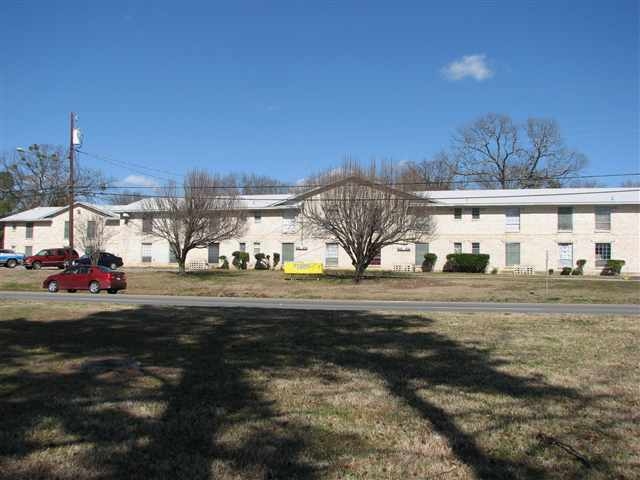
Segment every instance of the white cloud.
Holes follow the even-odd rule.
[[[154,187],[159,186],[158,182],[151,178],[147,177],[143,175],[129,175],[119,182],[117,183],[121,186],[127,186],[132,187],[139,186],[150,187]]]
[[[486,58],[486,54],[476,54],[472,55],[466,55],[461,58],[450,63],[443,67],[441,71],[446,78],[453,81],[461,80],[467,77],[471,77],[477,81],[483,81],[493,76],[493,72],[487,64]]]

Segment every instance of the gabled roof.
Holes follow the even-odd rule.
[[[0,222],[22,222],[45,221],[66,211],[68,211],[68,206],[58,206],[54,207],[37,207],[20,212],[0,219]],[[111,209],[111,206],[96,205],[84,202],[76,202],[73,206],[81,206],[93,211],[101,215],[112,218],[118,218],[117,214]]]
[[[357,176],[349,176],[338,181],[317,187],[295,195],[291,195],[285,200],[276,203],[273,205],[291,204],[295,204],[309,198],[344,185],[354,184],[365,185],[371,188],[392,194],[398,197],[423,202],[427,200],[426,195],[416,195],[415,193],[407,192]]]

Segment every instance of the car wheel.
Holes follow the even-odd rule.
[[[41,268],[42,266],[40,262],[35,262],[32,264],[32,268],[37,270]]]
[[[14,259],[10,259],[6,262],[5,266],[9,268],[15,268],[17,264],[17,261]]]
[[[100,287],[99,282],[95,281],[92,281],[89,285],[89,291],[94,294],[98,294],[100,291]]]
[[[78,290],[74,289],[68,289],[67,292],[72,293],[74,293]]]
[[[106,291],[110,294],[117,294],[117,291],[119,290],[115,289],[109,289]]]
[[[117,265],[115,263],[111,263],[110,265],[110,269],[115,270],[117,269]]]
[[[53,280],[49,282],[47,287],[49,292],[54,293],[58,292],[59,289],[58,282],[54,280]]]

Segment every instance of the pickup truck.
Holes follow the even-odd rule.
[[[4,265],[5,267],[12,268],[16,267],[18,265],[23,263],[25,255],[21,253],[17,253],[12,250],[8,249],[0,249],[0,265]]]

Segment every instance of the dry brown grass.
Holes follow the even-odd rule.
[[[628,479],[640,477],[640,406],[637,339],[640,329],[637,318],[498,314],[379,315],[374,313],[141,307],[65,304],[24,304],[5,301],[0,306],[0,479],[88,479],[107,478],[226,479],[487,478]],[[141,368],[94,369],[95,363],[108,358],[139,362]],[[549,436],[571,447],[589,463],[585,464],[559,446],[543,440]]]
[[[515,277],[507,275],[411,274],[372,273],[359,285],[354,285],[349,275],[337,272],[320,279],[304,279],[288,280],[281,271],[230,271],[218,270],[180,275],[173,271],[134,269],[127,270],[128,286],[127,293],[240,297],[277,297],[281,298],[407,300],[444,301],[548,302],[583,303],[640,303],[640,282],[598,278],[554,277],[550,280],[547,294],[544,277]],[[0,290],[41,290],[42,280],[57,270],[35,271],[0,269]]]

